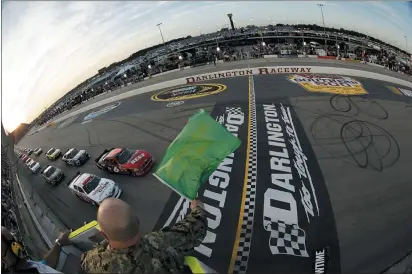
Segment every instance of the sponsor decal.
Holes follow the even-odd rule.
[[[329,249],[328,247],[317,250],[315,250],[313,254],[313,273],[317,274],[328,273],[329,255]]]
[[[87,115],[83,120],[85,121],[96,118],[97,117],[110,111],[117,107],[121,104],[121,102],[117,102],[117,103],[107,106],[97,111],[92,112]]]
[[[195,247],[194,256],[207,265],[214,269],[219,273],[227,273],[228,271],[238,220],[238,215],[233,213],[238,212],[242,194],[242,185],[238,183],[243,180],[244,171],[245,165],[244,160],[246,155],[247,125],[247,105],[231,105],[227,107],[223,106],[216,106],[211,115],[214,118],[242,141],[241,147],[224,159],[198,192],[199,198],[203,203],[207,213],[208,223],[207,233],[205,238],[199,246]],[[170,226],[183,219],[188,213],[190,209],[190,202],[180,196],[173,191],[154,229],[160,229],[165,226]]]
[[[410,90],[405,89],[401,88],[398,89],[406,96],[412,97],[412,91]]]
[[[412,97],[412,91],[410,90],[408,90],[403,88],[399,88],[392,86],[387,86],[394,94],[402,96],[403,95],[410,97]]]
[[[184,100],[202,97],[218,93],[224,91],[227,87],[222,84],[196,84],[190,85],[181,86],[166,90],[160,92],[152,96],[151,100],[158,101],[175,101],[184,99]]]
[[[98,187],[93,193],[93,195],[97,195],[96,194],[101,192],[107,187],[109,183],[107,182],[105,182],[105,183],[99,186]]]
[[[398,88],[391,86],[387,86],[394,94],[399,95],[403,95],[403,94]]]
[[[286,254],[295,256],[308,257],[306,246],[306,233],[299,226],[297,207],[297,201],[302,206],[308,223],[320,214],[315,191],[307,165],[308,158],[303,151],[295,131],[289,108],[284,108],[282,104],[278,111],[274,105],[263,105],[269,146],[272,148],[269,152],[270,157],[271,183],[279,188],[270,188],[265,192],[264,203],[264,216],[263,225],[266,231],[270,232],[269,241],[269,247],[272,254]],[[293,185],[293,170],[296,171],[299,178],[295,177],[297,182]],[[283,207],[271,202],[274,200],[289,206]],[[284,128],[278,123],[281,118],[284,123]],[[289,239],[291,245],[288,250],[286,244]],[[289,152],[286,146],[287,141],[291,146]],[[294,236],[296,237],[288,239],[287,236]]]
[[[142,153],[139,155],[131,161],[131,164],[135,164],[136,163],[140,160],[144,158],[144,153]]]
[[[360,82],[352,78],[344,76],[328,75],[320,75],[316,74],[308,75],[300,74],[296,74],[287,77],[288,80],[299,85],[307,90],[311,92],[316,92],[337,94],[348,95],[356,95],[367,94],[367,91],[365,90]]]
[[[187,84],[204,81],[209,80],[217,79],[221,79],[240,76],[259,75],[271,74],[294,73],[311,73],[312,67],[271,67],[267,68],[266,66],[262,68],[244,69],[227,71],[225,72],[221,72],[211,73],[203,75],[192,77],[187,77],[186,80]]]
[[[340,260],[338,238],[333,213],[325,183],[319,166],[304,130],[292,108],[288,107],[289,103],[269,103],[257,106],[258,141],[259,147],[258,153],[259,163],[257,168],[259,184],[256,197],[255,222],[253,229],[253,243],[248,265],[248,272],[252,273],[267,272],[267,268],[276,273],[306,273],[313,272],[313,261],[312,254],[326,246],[331,247],[334,263],[331,269],[333,273],[340,273]],[[265,258],[264,263],[261,258]]]
[[[177,101],[169,103],[165,106],[169,108],[170,107],[174,107],[179,106],[185,103],[183,102],[185,101]]]

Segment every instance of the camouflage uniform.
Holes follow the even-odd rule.
[[[160,231],[151,233],[143,237],[138,246],[134,246],[120,250],[115,250],[110,248],[107,243],[100,245],[94,249],[83,254],[81,260],[81,267],[83,272],[88,273],[157,273],[161,272],[182,273],[184,264],[184,256],[188,255],[192,250],[202,242],[206,234],[207,222],[204,209],[196,206],[186,218],[178,222],[173,227],[165,227]]]

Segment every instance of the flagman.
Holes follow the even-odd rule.
[[[163,273],[167,272],[172,273],[182,273],[184,268],[184,256],[188,255],[193,251],[196,246],[200,245],[206,235],[207,223],[207,219],[201,202],[197,200],[193,200],[190,205],[191,213],[171,227],[166,227],[159,231],[151,233],[142,237],[139,231],[139,220],[129,205],[120,199],[108,198],[103,201],[98,210],[97,219],[103,235],[107,241],[93,249],[83,254],[81,260],[81,269],[83,273]]]

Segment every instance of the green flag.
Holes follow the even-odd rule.
[[[190,118],[187,124],[173,142],[169,146],[161,163],[154,174],[156,178],[179,194],[191,200],[195,199],[201,184],[205,183],[218,166],[222,160],[237,149],[242,142],[223,126],[217,122],[207,113],[203,110],[201,110]]]

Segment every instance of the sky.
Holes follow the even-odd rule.
[[[321,12],[317,4],[322,3],[326,26],[350,29],[362,32],[404,49],[406,45],[404,35],[409,39],[408,52],[412,52],[412,2],[381,2],[377,1],[359,2],[319,1],[315,2],[281,1],[248,2],[244,1],[198,1],[194,2],[160,1],[134,1],[130,2],[90,1],[26,1],[2,1],[1,15],[2,19],[2,121],[6,130],[11,131],[21,122],[30,122],[49,106],[82,81],[96,74],[98,69],[125,58],[143,48],[161,43],[161,37],[156,24],[163,22],[162,29],[165,40],[215,31],[228,25],[227,14],[232,12],[235,26],[256,25],[266,25],[270,23],[315,23],[320,25],[322,21]]]

